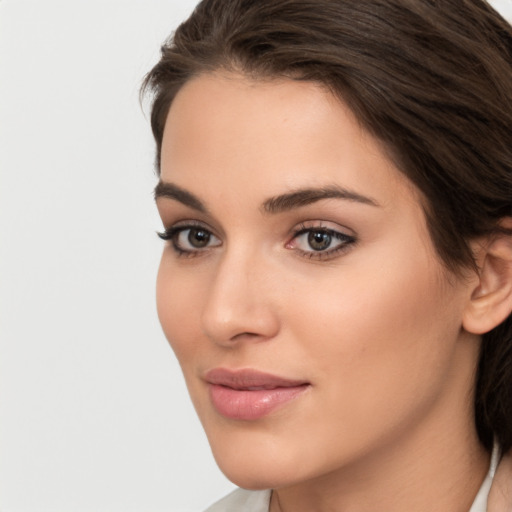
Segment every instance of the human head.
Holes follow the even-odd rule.
[[[146,78],[145,88],[155,92],[151,120],[156,141],[158,166],[165,123],[174,95],[193,77],[218,70],[235,71],[257,79],[288,78],[319,83],[327,87],[350,108],[362,126],[383,143],[396,165],[421,192],[428,226],[435,248],[448,270],[459,276],[475,264],[469,242],[503,231],[500,220],[512,214],[512,55],[512,29],[488,4],[480,0],[453,0],[442,2],[423,0],[378,0],[354,2],[349,0],[204,0],[162,48],[162,58]],[[478,434],[488,449],[494,436],[506,450],[512,445],[512,322],[510,318],[483,336],[476,391],[475,414]]]

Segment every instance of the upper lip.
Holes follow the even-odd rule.
[[[309,384],[306,380],[300,380],[290,379],[252,369],[233,370],[222,368],[215,368],[206,372],[205,376],[205,380],[210,384],[225,386],[237,390],[273,389],[283,387],[294,387]]]

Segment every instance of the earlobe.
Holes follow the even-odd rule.
[[[477,245],[475,252],[479,269],[477,284],[473,289],[469,302],[464,313],[463,326],[465,330],[474,334],[485,334],[503,322],[512,313],[512,235],[502,233],[491,236]],[[507,218],[500,223],[501,227],[508,230],[512,230],[512,218]]]

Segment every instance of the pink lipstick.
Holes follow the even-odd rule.
[[[234,371],[220,368],[207,371],[205,379],[209,386],[210,399],[218,413],[230,419],[245,420],[256,420],[267,415],[276,409],[286,404],[303,393],[309,388],[310,384],[306,381],[292,380],[270,374],[248,369]]]

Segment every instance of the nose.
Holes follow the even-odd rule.
[[[209,291],[201,316],[202,328],[207,337],[216,344],[230,347],[243,341],[265,341],[275,337],[279,330],[279,321],[274,297],[275,283],[272,273],[263,258],[239,252],[224,255],[216,268],[215,274],[210,282]]]

